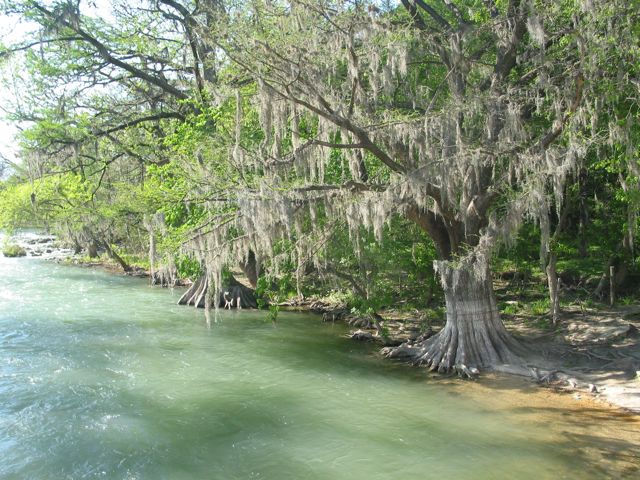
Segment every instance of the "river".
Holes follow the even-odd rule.
[[[208,326],[203,311],[175,305],[179,293],[148,286],[143,280],[28,258],[12,259],[0,257],[0,479],[282,479],[530,479],[638,477],[640,430],[637,420],[584,400],[578,401],[516,381],[468,382],[430,376],[423,370],[380,360],[371,346],[358,344],[342,337],[345,326],[321,323],[316,316],[281,312],[276,325],[266,321],[264,311],[225,312]]]

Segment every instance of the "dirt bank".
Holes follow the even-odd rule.
[[[502,316],[509,331],[528,347],[528,353],[523,359],[522,365],[500,367],[499,372],[528,378],[532,382],[559,392],[568,393],[578,400],[588,398],[640,414],[640,305],[613,308],[596,308],[572,307],[564,309],[558,328],[549,329],[540,317],[524,316]],[[380,312],[381,322],[377,318],[357,316],[343,309],[325,306],[324,321],[344,320],[354,326],[350,336],[356,340],[377,342],[382,346],[398,345],[406,341],[417,340],[436,333],[439,328],[416,313],[391,311]],[[324,305],[311,303],[311,308],[321,312]]]
[[[531,345],[532,355],[527,360],[547,370],[538,378],[539,382],[564,391],[574,391],[580,395],[591,395],[597,399],[636,413],[640,413],[640,306],[625,306],[617,308],[589,309],[577,307],[566,309],[562,316],[559,328],[547,331],[541,328],[530,327],[530,319],[519,317],[508,319],[507,326],[527,344]]]

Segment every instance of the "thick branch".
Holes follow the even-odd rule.
[[[315,106],[308,102],[291,94],[288,88],[286,94],[280,92],[272,86],[269,86],[276,92],[288,99],[333,122],[334,124],[347,130],[354,134],[360,141],[359,145],[363,148],[371,153],[381,161],[393,171],[397,173],[406,173],[405,167],[395,161],[376,144],[372,141],[365,130],[354,124],[348,119],[339,115],[331,110],[324,110]]]
[[[494,68],[494,72],[499,79],[504,79],[516,65],[517,51],[518,46],[522,40],[526,31],[526,20],[525,16],[520,10],[520,0],[511,0],[508,8],[507,15],[508,19],[515,22],[512,36],[508,46],[504,49],[499,49],[496,64]]]
[[[200,68],[201,61],[197,44],[194,35],[193,29],[197,26],[197,22],[193,18],[192,14],[182,5],[172,0],[158,0],[159,2],[171,7],[178,11],[182,17],[181,23],[183,24],[189,45],[193,56],[194,62],[193,70],[195,75],[197,88],[201,96],[204,94],[204,82]]]
[[[145,81],[160,88],[164,91],[177,98],[184,100],[189,98],[187,94],[172,85],[162,78],[154,76],[121,60],[114,56],[104,44],[84,30],[77,24],[56,16],[53,12],[38,4],[33,4],[33,7],[54,21],[58,21],[65,27],[75,32],[81,39],[95,48],[97,52],[105,61],[126,71],[135,77]]]
[[[156,114],[150,115],[126,122],[117,126],[104,130],[93,130],[93,134],[99,136],[105,136],[143,123],[172,118],[180,120],[184,120],[184,116],[176,112],[161,112]]]
[[[581,73],[576,78],[576,91],[574,99],[570,108],[564,115],[558,125],[549,130],[545,136],[540,141],[537,148],[541,151],[546,150],[553,141],[558,138],[564,129],[565,126],[570,117],[574,114],[582,101],[584,82],[584,78]]]
[[[419,13],[414,3],[413,3],[408,0],[401,0],[402,4],[409,13],[415,26],[419,29],[424,31],[429,30],[424,20]]]
[[[351,275],[347,273],[339,271],[329,264],[327,264],[325,268],[327,271],[337,277],[347,281],[351,285],[353,289],[361,298],[366,299],[368,296],[366,292],[360,285],[358,280]]]
[[[411,205],[406,210],[407,217],[427,233],[434,242],[440,259],[450,259],[452,252],[452,247],[443,218],[430,211],[425,211],[421,209],[416,205]]]
[[[423,0],[414,0],[414,3],[422,9],[427,12],[432,19],[445,30],[451,30],[451,26],[448,21],[437,12],[433,7],[428,4]]]

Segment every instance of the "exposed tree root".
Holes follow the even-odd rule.
[[[429,339],[416,343],[406,342],[396,347],[387,347],[381,350],[384,356],[408,361],[415,365],[427,366],[430,371],[436,371],[440,373],[449,373],[454,372],[464,377],[472,378],[478,376],[480,368],[488,367],[493,368],[501,364],[517,364],[524,365],[524,361],[514,353],[507,345],[516,342],[512,339],[505,340],[503,345],[497,349],[490,342],[490,347],[485,346],[482,350],[474,349],[473,355],[461,353],[457,354],[460,344],[459,340],[454,340],[444,330]],[[522,349],[518,345],[517,349]]]
[[[496,351],[490,358],[499,358],[502,363],[483,364],[448,363],[450,358],[443,362],[446,355],[440,351],[443,339],[437,335],[429,339],[415,344],[407,342],[397,347],[388,347],[381,350],[386,357],[409,361],[415,365],[425,365],[432,371],[436,371],[440,373],[455,373],[461,377],[471,379],[479,376],[481,367],[489,368],[491,371],[530,378],[540,384],[560,389],[564,391],[584,391],[594,394],[599,393],[599,387],[595,384],[579,380],[577,375],[569,371],[554,369],[549,370],[529,365],[522,357],[516,355],[510,350],[504,350],[500,353]],[[509,343],[513,344],[515,340],[509,337]],[[517,349],[522,351],[523,347],[517,345]]]
[[[449,316],[446,326],[437,334],[425,340],[413,343],[409,341],[395,347],[383,349],[382,353],[387,357],[405,360],[417,365],[425,365],[432,371],[444,373],[456,372],[462,376],[471,377],[477,375],[478,369],[506,364],[525,364],[520,355],[526,351],[506,330],[496,313],[492,310],[478,313],[464,312],[460,310]]]
[[[443,373],[456,372],[463,377],[474,377],[481,368],[491,367],[507,364],[525,364],[519,355],[526,350],[509,334],[501,321],[493,292],[491,277],[486,259],[477,259],[475,263],[462,262],[457,264],[442,261],[438,266],[445,293],[446,309],[446,324],[440,332],[432,337],[415,343],[406,342],[397,347],[383,349],[383,354],[388,357],[404,359],[418,365],[425,365],[432,371]]]
[[[230,308],[257,308],[257,303],[254,290],[243,285],[232,278],[228,285],[224,286],[218,298],[218,306],[221,308],[229,307]],[[196,281],[182,296],[177,303],[181,305],[191,305],[200,308],[205,308],[206,296],[209,285],[208,279],[204,276]]]

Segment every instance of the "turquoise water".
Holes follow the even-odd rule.
[[[430,378],[424,371],[380,360],[371,348],[343,338],[344,326],[321,323],[315,315],[282,313],[276,325],[265,321],[265,313],[252,311],[226,312],[208,326],[203,311],[174,305],[180,293],[149,287],[144,280],[115,276],[101,271],[58,265],[34,259],[7,259],[0,257],[0,479],[382,479],[491,479],[635,477],[638,464],[634,432],[639,424],[590,408],[583,414],[550,395],[548,405],[522,403],[523,393],[502,388],[477,390],[471,382],[460,383]]]

